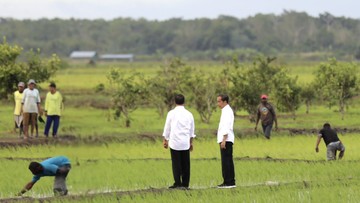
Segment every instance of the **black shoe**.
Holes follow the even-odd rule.
[[[170,186],[169,189],[178,189],[182,187],[178,185],[173,184],[175,185]]]
[[[225,189],[234,188],[237,186],[234,184],[223,184],[225,183],[218,185],[219,190],[220,189]]]

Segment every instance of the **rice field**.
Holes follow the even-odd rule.
[[[359,99],[354,100],[342,121],[338,112],[316,104],[310,108],[310,114],[306,114],[304,105],[297,112],[296,121],[284,113],[279,114],[279,132],[274,132],[271,140],[264,139],[260,132],[253,132],[254,124],[247,119],[245,112],[237,112],[238,116],[235,121],[235,134],[234,157],[237,189],[221,190],[215,187],[222,182],[219,147],[216,141],[215,135],[221,111],[215,112],[209,124],[202,123],[195,109],[189,108],[195,118],[197,138],[194,143],[194,150],[191,154],[191,171],[190,190],[170,190],[166,188],[173,184],[170,155],[169,150],[162,149],[161,136],[165,118],[159,117],[155,110],[150,108],[140,108],[133,113],[132,127],[126,128],[121,120],[113,120],[108,109],[94,108],[88,101],[94,98],[106,101],[107,97],[97,97],[93,90],[98,83],[106,84],[106,73],[114,66],[123,69],[125,74],[133,69],[149,75],[155,75],[159,64],[140,63],[101,64],[96,68],[91,67],[69,68],[59,71],[54,80],[67,98],[59,132],[60,141],[48,142],[38,145],[27,145],[3,146],[2,141],[8,139],[17,140],[17,134],[13,132],[12,113],[13,109],[11,101],[3,102],[0,111],[0,182],[0,202],[16,201],[47,202],[360,202],[360,175],[360,158]],[[66,155],[72,162],[72,169],[68,177],[69,197],[54,198],[52,192],[53,178],[44,177],[27,193],[22,197],[14,197],[32,177],[30,172],[27,168],[30,161],[38,161],[57,155]],[[324,122],[329,122],[335,127],[355,131],[338,133],[346,148],[345,157],[341,161],[327,162],[325,145],[321,142],[319,154],[315,152],[316,133]],[[316,64],[290,66],[291,73],[299,76],[299,81],[304,83],[313,80],[312,72]],[[195,63],[195,67],[215,73],[222,64]],[[304,133],[292,134],[290,129],[305,129]],[[40,124],[40,137],[44,127]],[[39,86],[46,87],[46,83]]]

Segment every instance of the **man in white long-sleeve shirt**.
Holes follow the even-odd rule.
[[[194,119],[192,113],[185,109],[184,105],[185,101],[185,97],[179,93],[175,98],[176,107],[168,113],[165,124],[164,129],[163,136],[164,138],[163,143],[164,149],[170,147],[171,154],[173,175],[175,183],[168,188],[172,189],[180,188],[189,189],[190,173],[190,152],[193,148],[192,141],[195,136],[194,131],[195,130]]]
[[[221,156],[222,170],[222,175],[224,180],[222,184],[218,185],[218,188],[232,188],[236,187],[235,182],[235,176],[233,158],[233,152],[234,134],[233,130],[234,120],[234,113],[229,104],[229,99],[228,95],[220,94],[217,98],[217,103],[219,108],[221,108],[221,116],[217,134],[217,141],[220,145]]]

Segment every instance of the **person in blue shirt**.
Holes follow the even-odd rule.
[[[42,177],[47,176],[53,176],[55,177],[54,182],[54,192],[55,196],[63,195],[67,195],[68,191],[66,185],[66,178],[71,168],[70,160],[67,157],[63,156],[56,156],[58,157],[54,157],[44,160],[45,161],[39,163],[37,162],[31,162],[29,165],[29,169],[32,173],[34,175],[32,181],[25,185],[24,190],[23,188],[19,194],[20,196],[32,188],[35,183]]]

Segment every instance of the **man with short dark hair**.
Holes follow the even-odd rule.
[[[340,140],[335,130],[332,129],[329,123],[325,123],[322,130],[320,130],[317,140],[315,149],[318,154],[319,150],[319,144],[321,140],[322,137],[327,148],[327,160],[336,160],[336,155],[337,151],[340,151],[339,155],[339,159],[342,159],[343,155],[344,157],[345,147]]]
[[[218,129],[217,136],[217,142],[220,146],[221,158],[222,169],[223,183],[217,186],[219,188],[232,188],[236,187],[235,180],[235,175],[233,159],[233,152],[234,134],[233,130],[234,120],[234,113],[229,104],[229,99],[228,95],[220,94],[217,98],[217,102],[218,106],[221,110],[221,116]]]
[[[257,112],[257,117],[256,122],[255,131],[257,131],[257,127],[260,119],[261,121],[261,123],[264,134],[266,139],[270,139],[272,127],[273,127],[273,123],[275,122],[275,130],[278,130],[277,116],[273,107],[268,101],[268,96],[264,94],[262,95],[261,96],[261,102],[258,107]]]
[[[54,183],[54,193],[56,196],[61,195],[67,195],[68,191],[66,185],[66,178],[71,168],[70,160],[67,157],[63,156],[59,156],[47,159],[40,163],[36,162],[31,162],[29,165],[29,169],[32,173],[34,175],[32,181],[29,182],[21,191],[18,195],[22,195],[23,194],[32,188],[33,186],[41,177],[46,176],[55,176]]]
[[[189,189],[190,173],[190,153],[193,149],[193,138],[197,136],[194,134],[195,130],[194,119],[192,113],[185,109],[184,105],[185,103],[185,98],[182,94],[175,95],[175,101],[176,107],[167,114],[163,135],[163,146],[166,150],[169,146],[170,147],[173,175],[174,181],[175,181],[173,185],[168,188],[173,189]]]
[[[49,91],[46,96],[45,103],[45,115],[47,118],[45,127],[44,132],[45,137],[49,137],[49,131],[51,127],[52,123],[53,123],[53,128],[52,135],[55,139],[57,137],[57,133],[60,122],[61,113],[63,109],[63,100],[62,96],[59,91],[57,91],[55,83],[50,83],[49,87]]]

